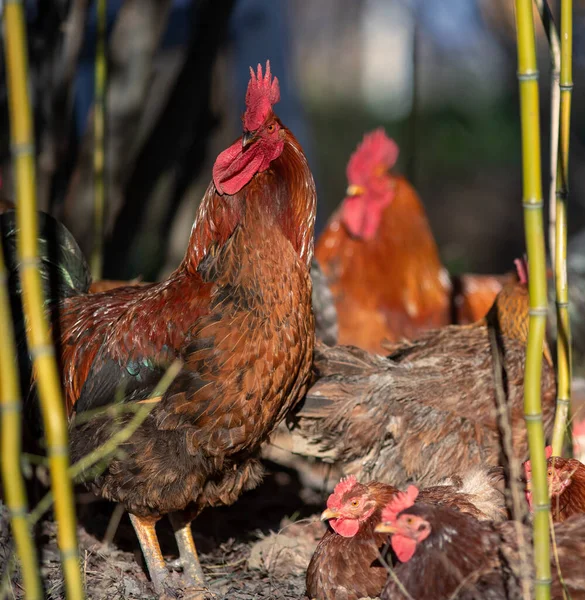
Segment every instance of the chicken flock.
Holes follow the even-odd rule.
[[[155,531],[156,522],[168,514],[177,541],[183,573],[183,593],[205,599],[207,592],[190,525],[203,509],[231,504],[262,480],[261,453],[271,439],[273,445],[336,465],[345,474],[329,497],[321,518],[330,524],[306,570],[306,597],[315,600],[495,598],[522,598],[533,577],[530,547],[531,474],[523,415],[523,379],[528,316],[527,280],[522,264],[503,275],[451,275],[442,264],[421,200],[407,180],[392,173],[399,149],[381,128],[367,135],[349,160],[347,196],[312,249],[317,198],[312,175],[300,144],[273,111],[281,92],[268,63],[250,71],[242,136],[216,157],[210,182],[196,214],[184,260],[166,280],[154,283],[106,281],[92,282],[86,262],[70,232],[50,215],[41,215],[39,235],[42,278],[58,356],[69,423],[72,460],[78,460],[98,447],[132,419],[132,411],[106,411],[113,402],[152,407],[145,420],[99,475],[87,474],[87,484],[96,495],[121,504],[130,514],[155,592],[161,597],[176,597]],[[585,467],[579,460],[554,457],[547,450],[549,487],[557,551],[553,557],[553,598],[585,599]],[[42,436],[35,379],[25,342],[26,325],[20,304],[15,211],[3,200],[0,227],[9,278],[23,389],[28,390],[26,412],[30,439]],[[556,385],[551,353],[555,322],[543,350],[541,388],[545,434],[550,437],[554,417]],[[521,485],[526,497],[524,522],[512,521],[506,492],[511,484]],[[162,395],[154,393],[167,368],[180,359],[181,371]],[[524,481],[509,481],[510,460],[524,461]],[[578,285],[572,297],[574,318],[583,302]],[[569,262],[570,277],[580,278],[582,261]],[[513,457],[503,449],[504,431],[511,435]],[[504,390],[499,390],[493,369],[502,369]],[[582,340],[577,325],[575,347],[578,364]]]

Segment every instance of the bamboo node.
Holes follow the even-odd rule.
[[[68,446],[66,444],[65,446],[61,445],[61,446],[48,447],[48,456],[51,457],[68,456],[69,452]]]
[[[32,143],[15,143],[11,144],[11,153],[16,156],[20,155],[33,156],[35,155],[35,145]],[[19,1],[14,3],[20,3]]]
[[[572,81],[571,83],[564,83],[559,85],[561,91],[572,91],[574,86],[573,85]]]
[[[22,406],[20,400],[13,399],[7,402],[3,401],[0,405],[0,414],[5,414],[11,412],[21,412]]]
[[[559,199],[563,200],[567,200],[569,196],[569,192],[564,185],[561,189],[557,189],[556,193],[556,198]]]
[[[550,509],[550,503],[546,503],[544,504],[534,504],[533,507],[533,512],[548,512]]]
[[[543,578],[539,579],[535,578],[534,581],[535,581],[535,585],[544,585],[548,586],[552,584],[552,579],[550,578]]]
[[[24,257],[19,260],[19,269],[23,269],[32,268],[37,269],[41,263],[40,258],[35,256],[35,257],[30,256],[28,257]]]
[[[563,404],[570,405],[570,398],[557,398],[556,400],[557,404]]]
[[[60,551],[60,555],[63,562],[73,558],[74,559],[78,559],[79,556],[76,548],[71,548],[67,549],[64,549]]]
[[[517,77],[519,81],[529,81],[538,80],[539,76],[539,71],[537,70],[533,70],[535,71],[522,72],[524,73],[517,72]]]
[[[49,344],[41,344],[43,345],[38,345],[30,348],[30,352],[31,356],[34,360],[42,356],[54,356],[54,347]]]
[[[540,413],[536,414],[526,414],[524,415],[524,419],[531,422],[540,421],[542,420],[542,415],[543,414]]]
[[[546,307],[536,307],[534,308],[530,308],[528,312],[529,316],[545,316],[549,313]]]
[[[21,507],[9,508],[8,507],[8,511],[12,519],[17,518],[24,518],[28,516],[28,513],[25,507],[19,506]]]
[[[522,204],[524,209],[531,210],[538,210],[542,209],[543,205],[543,201],[542,199],[534,198],[528,198],[530,199],[525,199]]]
[[[569,306],[569,302],[564,302],[556,301],[556,306],[560,308],[568,308]]]

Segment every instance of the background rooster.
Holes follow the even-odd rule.
[[[55,340],[59,348],[66,405],[72,419],[71,446],[74,461],[107,440],[127,418],[112,419],[100,415],[76,425],[75,416],[113,402],[118,389],[126,402],[148,399],[167,366],[178,357],[184,361],[184,368],[135,434],[91,488],[105,498],[122,503],[129,512],[140,541],[154,586],[159,594],[166,586],[167,571],[156,539],[155,522],[164,514],[171,513],[187,585],[197,588],[204,586],[189,523],[204,507],[233,503],[243,490],[256,486],[262,475],[257,455],[261,445],[292,405],[304,394],[309,377],[314,335],[309,268],[312,255],[316,197],[312,176],[300,145],[271,110],[279,98],[279,86],[267,63],[266,72],[252,72],[246,97],[243,137],[218,156],[213,169],[213,178],[200,205],[184,260],[168,279],[158,284],[117,288],[101,294],[70,295],[56,305]]]
[[[522,598],[521,577],[526,564],[528,578],[532,578],[531,532],[529,527],[521,525],[527,554],[525,565],[521,561],[516,523],[509,521],[497,524],[487,521],[482,521],[444,505],[431,505],[418,498],[418,490],[412,485],[407,492],[397,495],[382,512],[382,523],[375,528],[378,533],[391,533],[391,547],[398,560],[394,572],[401,585],[390,578],[381,596],[382,600],[394,600],[407,597],[417,600],[428,599],[430,592],[435,600],[447,600],[455,597],[461,600],[497,600]],[[585,599],[585,575],[582,566],[585,555],[585,541],[580,533],[585,525],[585,515],[580,515],[556,526],[555,533],[558,560],[551,554],[552,598],[563,598],[565,590],[568,597],[577,600]],[[403,595],[402,586],[410,596]]]
[[[380,595],[387,578],[387,569],[379,560],[379,555],[386,542],[385,536],[374,533],[374,527],[380,520],[382,510],[399,491],[393,486],[377,482],[359,483],[353,475],[339,482],[327,502],[327,508],[321,515],[321,520],[328,520],[331,527],[322,538],[312,558],[307,571],[307,595],[313,600],[335,600],[340,597],[350,600],[357,600],[362,597]],[[486,471],[478,468],[462,479],[446,480],[443,484],[421,490],[421,496],[427,503],[446,504],[482,519],[503,520],[506,516],[503,495],[498,488],[502,475],[499,470]]]
[[[504,282],[508,281],[509,276],[497,277],[474,275],[463,275],[452,280],[443,265],[421,201],[413,187],[403,178],[389,172],[397,160],[398,147],[381,128],[366,135],[350,159],[347,168],[348,196],[333,216],[316,244],[315,253],[331,287],[338,312],[339,328],[339,343],[356,345],[371,352],[383,352],[382,340],[397,341],[414,338],[420,331],[453,323],[471,323],[484,316]]]
[[[275,443],[292,451],[340,464],[346,474],[354,474],[364,481],[375,479],[399,486],[415,481],[431,486],[443,477],[465,472],[478,465],[496,465],[501,463],[501,436],[494,384],[492,347],[489,340],[488,327],[496,327],[501,346],[506,385],[506,395],[514,448],[521,461],[528,457],[523,411],[525,343],[525,328],[523,322],[528,320],[528,300],[524,284],[515,284],[516,296],[508,290],[496,299],[505,301],[501,310],[495,310],[499,320],[468,326],[452,326],[427,332],[414,342],[395,346],[387,359],[352,347],[327,348],[317,344],[314,363],[317,379],[293,418],[294,426],[291,433],[282,433]],[[544,425],[548,435],[551,431],[555,405],[555,374],[551,365],[544,360],[541,381]]]

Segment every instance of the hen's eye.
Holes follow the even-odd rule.
[[[357,500],[352,500],[351,502],[351,506],[356,507],[359,505],[359,500],[355,499]]]

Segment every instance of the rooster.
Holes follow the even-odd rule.
[[[551,512],[554,523],[561,523],[576,514],[585,513],[585,466],[578,459],[567,459],[557,456],[552,456],[552,446],[546,447],[548,489],[551,502]],[[524,463],[526,482],[526,498],[532,511],[531,472],[531,465],[529,460]]]
[[[500,523],[479,520],[445,505],[430,505],[421,497],[417,503],[419,493],[415,486],[411,486],[406,493],[397,494],[382,511],[382,522],[375,527],[375,533],[391,533],[391,547],[398,562],[381,595],[382,600],[394,600],[405,598],[424,600],[431,597],[435,600],[499,600],[523,598],[521,583],[523,572],[532,578],[531,533],[530,528],[511,521]],[[556,554],[551,552],[552,598],[568,597],[577,600],[585,600],[585,574],[582,567],[585,556],[585,544],[582,533],[585,523],[585,515],[579,515],[555,526]],[[518,527],[522,528],[527,561],[522,561],[519,548]]]
[[[195,590],[205,587],[190,527],[191,520],[205,507],[233,503],[243,491],[254,487],[261,480],[260,447],[287,412],[304,394],[309,380],[314,339],[309,270],[312,256],[316,197],[313,179],[300,145],[271,109],[279,99],[279,84],[267,63],[264,75],[261,66],[251,76],[247,90],[242,137],[218,156],[213,167],[213,178],[198,209],[185,257],[177,269],[162,283],[117,288],[104,293],[76,295],[63,300],[57,305],[56,342],[59,347],[66,407],[72,421],[70,435],[73,461],[105,442],[119,422],[102,415],[77,424],[75,417],[113,402],[119,389],[125,402],[146,401],[169,364],[180,357],[184,368],[162,397],[155,402],[147,418],[103,473],[90,483],[93,491],[107,499],[121,503],[129,512],[157,593],[168,587],[168,575],[155,532],[155,522],[168,513],[177,538],[186,584]]]
[[[495,466],[501,462],[501,437],[493,369],[493,352],[488,330],[494,326],[501,346],[508,409],[515,451],[519,459],[525,460],[528,452],[524,416],[524,372],[526,329],[522,323],[528,320],[528,299],[524,284],[517,283],[512,291],[507,289],[496,300],[496,306],[488,321],[466,326],[451,326],[425,333],[415,342],[394,346],[392,353],[386,358],[352,347],[328,348],[316,345],[314,367],[317,379],[292,417],[293,429],[281,435],[274,443],[293,452],[340,464],[345,474],[354,474],[362,481],[377,480],[404,486],[414,480],[424,485],[435,485],[440,478],[467,471],[480,465]],[[543,361],[541,384],[544,427],[547,435],[551,434],[555,407],[555,373],[548,361]]]
[[[307,595],[313,600],[334,600],[339,597],[352,600],[367,596],[379,596],[387,579],[387,570],[378,559],[379,553],[385,542],[385,536],[374,533],[374,527],[380,520],[382,510],[398,492],[398,488],[378,482],[359,483],[353,475],[339,482],[327,502],[327,508],[321,515],[321,520],[328,520],[331,527],[322,538],[309,564],[306,579]],[[496,487],[502,474],[497,471],[488,472],[478,469],[459,481],[446,481],[441,485],[421,490],[421,496],[429,503],[448,504],[479,518],[501,520],[505,518],[504,496]]]
[[[366,135],[347,165],[348,193],[340,208],[331,218],[316,244],[315,253],[331,287],[338,312],[339,330],[339,343],[355,345],[372,352],[383,352],[382,341],[394,342],[414,338],[421,331],[453,323],[471,323],[484,316],[504,282],[509,280],[510,276],[498,277],[475,275],[465,275],[451,279],[443,265],[422,204],[414,188],[403,178],[389,172],[397,160],[398,147],[381,128]]]

